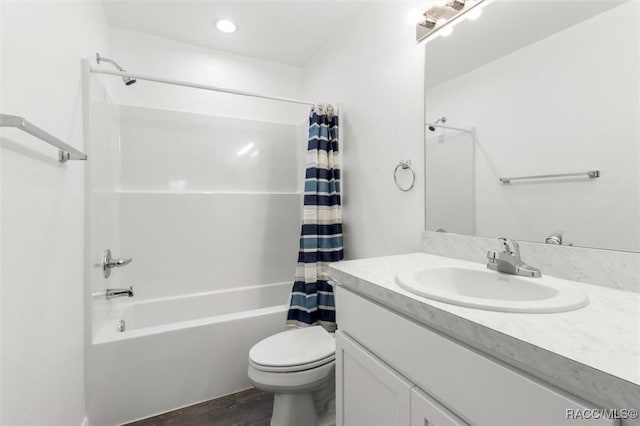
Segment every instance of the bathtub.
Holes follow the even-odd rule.
[[[246,389],[251,386],[247,378],[248,350],[258,341],[284,329],[291,286],[290,282],[279,283],[140,301],[116,298],[102,322],[98,325],[87,355],[87,411],[91,426],[104,426],[122,424]],[[123,320],[126,331],[119,331],[118,326]]]

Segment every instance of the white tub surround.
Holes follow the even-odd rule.
[[[92,426],[108,426],[125,423],[250,388],[247,374],[249,349],[259,341],[284,329],[297,250],[300,212],[304,150],[300,149],[300,125],[308,115],[307,108],[298,106],[299,111],[267,107],[264,101],[220,98],[226,95],[142,82],[130,87],[113,77],[114,101],[93,89],[88,93],[91,101],[88,146],[92,162],[88,163],[87,201],[88,205],[87,280],[93,293],[110,288],[134,287],[135,297],[107,300],[103,297],[87,298],[86,399],[87,413]],[[117,257],[133,257],[133,262],[104,278],[99,263],[106,247]],[[133,57],[121,51],[108,53],[130,69],[147,74],[156,74],[138,67],[150,53],[142,48]],[[200,64],[192,69],[206,69],[211,57],[200,55]],[[85,75],[88,84],[103,76]],[[172,52],[192,52],[183,45]],[[254,87],[251,91],[268,93],[267,88]],[[124,321],[125,332],[118,332],[119,321]],[[175,61],[184,72],[186,62]],[[215,111],[201,106],[213,104]]]
[[[606,408],[637,408],[640,400],[640,296],[635,293],[581,283],[575,283],[588,295],[590,302],[586,307],[571,312],[546,314],[501,313],[457,306],[416,296],[400,288],[395,281],[395,274],[404,268],[439,266],[460,267],[478,264],[460,260],[421,253],[342,262],[331,266],[331,277],[339,285],[368,298],[425,326],[433,329],[528,373],[565,391]],[[341,313],[338,309],[338,325]]]

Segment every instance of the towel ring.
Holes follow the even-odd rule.
[[[397,187],[402,191],[407,192],[411,190],[414,186],[416,177],[414,169],[411,164],[411,160],[407,159],[408,160],[403,160],[398,163],[394,170],[394,180]],[[412,177],[411,184],[407,187],[402,187],[398,182],[397,173],[399,169],[406,170],[410,170]]]

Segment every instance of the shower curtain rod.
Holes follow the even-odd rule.
[[[309,101],[287,98],[265,95],[244,91],[219,87],[183,81],[162,78],[138,74],[118,71],[95,68],[91,65],[90,72],[100,74],[105,74],[123,77],[128,77],[136,79],[181,86],[193,88],[238,95],[285,102],[306,105],[313,106],[317,103]]]

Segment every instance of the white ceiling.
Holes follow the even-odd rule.
[[[366,2],[357,0],[265,0],[203,1],[157,0],[153,1],[129,0],[102,0],[109,25],[238,54],[246,55],[295,66],[303,66],[311,56],[314,46],[320,41],[330,39]],[[214,26],[216,19],[229,19],[236,23],[238,31],[229,35],[219,32]]]

